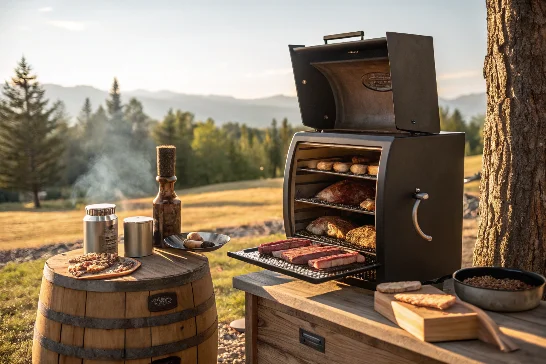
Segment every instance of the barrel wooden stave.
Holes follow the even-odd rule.
[[[55,342],[88,349],[126,349],[127,351],[176,342],[186,339],[202,339],[196,344],[183,350],[162,355],[129,360],[94,360],[62,355],[44,348],[36,339],[33,346],[33,363],[76,363],[80,364],[119,363],[142,364],[173,356],[181,357],[181,364],[200,363],[215,363],[217,355],[217,315],[212,282],[207,263],[201,267],[207,271],[195,274],[189,274],[189,283],[157,290],[108,292],[100,292],[77,290],[59,286],[50,282],[44,274],[39,301],[47,309],[74,316],[116,320],[160,316],[196,308],[200,309],[209,306],[205,311],[181,321],[159,326],[118,329],[104,329],[74,326],[64,323],[56,322],[47,318],[38,310],[35,329],[38,334]],[[148,310],[148,296],[168,292],[176,292],[178,306],[168,311],[152,312]],[[200,334],[206,334],[211,336],[194,338]],[[166,282],[163,278],[160,285],[165,286]],[[193,281],[192,277],[201,277]]]

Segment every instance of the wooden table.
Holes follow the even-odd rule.
[[[373,292],[335,282],[314,285],[269,271],[263,271],[233,278],[234,287],[246,292],[246,363],[306,363],[379,363],[546,363],[546,301],[537,308],[527,312],[511,314],[488,312],[504,333],[513,338],[521,349],[512,353],[502,353],[494,346],[473,340],[430,344],[417,339],[374,311]],[[325,338],[324,353],[320,351],[321,343],[313,341],[314,334]],[[302,329],[308,339],[309,346],[299,343]]]

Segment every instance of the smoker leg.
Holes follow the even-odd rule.
[[[257,296],[251,294],[247,292],[245,294],[245,348],[246,364],[257,364],[257,331],[258,317]]]

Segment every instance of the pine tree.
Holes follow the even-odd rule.
[[[106,100],[107,109],[109,117],[109,122],[108,126],[109,128],[107,137],[110,141],[106,144],[117,143],[121,143],[125,144],[128,143],[132,132],[132,125],[128,122],[124,116],[119,84],[117,79],[115,77],[109,94],[109,99]]]
[[[168,110],[168,111],[162,122],[156,125],[156,126],[153,130],[153,138],[157,145],[175,145],[177,140],[176,129],[176,117],[174,113],[172,108]]]
[[[131,144],[135,150],[139,150],[146,147],[148,139],[148,126],[149,118],[144,112],[142,103],[135,98],[131,98],[129,102],[125,108],[125,118],[131,126],[132,133]]]
[[[119,84],[117,78],[114,78],[113,84],[111,89],[109,93],[110,99],[106,100],[107,108],[108,112],[111,118],[118,116],[122,112],[122,108],[121,95]]]
[[[91,119],[92,113],[92,106],[89,98],[86,98],[79,115],[77,119],[79,124],[85,127],[88,125]]]
[[[176,184],[179,186],[188,186],[194,183],[193,175],[191,172],[193,168],[199,168],[193,160],[193,151],[191,145],[193,139],[194,119],[194,115],[188,112],[183,112],[177,109],[176,114],[171,108],[162,122],[157,124],[154,128],[152,135],[153,139],[157,145],[174,145],[177,149],[177,153],[176,174],[179,182]]]
[[[6,82],[3,88],[4,99],[0,103],[0,186],[32,192],[35,207],[39,209],[40,205],[38,194],[43,188],[52,184],[57,180],[60,169],[58,161],[63,151],[64,138],[62,133],[65,129],[58,111],[62,106],[58,103],[48,108],[48,101],[45,97],[45,91],[31,72],[32,68],[23,57],[15,70],[15,75],[10,82]]]
[[[288,122],[287,118],[284,118],[282,122],[280,133],[281,145],[281,163],[285,162],[287,154],[293,134],[294,134],[292,128]]]
[[[273,119],[271,126],[266,133],[266,138],[264,144],[266,150],[266,154],[268,159],[269,173],[271,178],[277,177],[277,170],[281,168],[281,142],[278,131],[277,127],[277,123],[276,119]]]

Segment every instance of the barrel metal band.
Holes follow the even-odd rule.
[[[98,329],[126,329],[150,327],[166,325],[186,320],[197,316],[205,312],[215,304],[215,295],[213,294],[209,299],[195,307],[181,311],[164,315],[122,319],[109,319],[89,317],[76,316],[61,312],[55,311],[47,307],[41,302],[38,303],[38,310],[43,316],[52,321],[58,322],[62,324],[80,327]]]
[[[90,360],[128,360],[148,358],[165,355],[184,350],[201,344],[212,336],[217,331],[218,321],[216,317],[215,322],[203,332],[195,336],[179,341],[171,343],[143,348],[115,349],[107,349],[85,348],[59,343],[39,334],[36,327],[34,331],[34,340],[38,342],[42,347],[48,350],[62,355]]]

